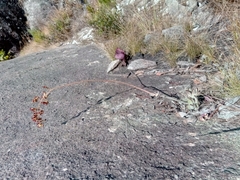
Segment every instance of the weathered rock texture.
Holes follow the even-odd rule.
[[[47,17],[51,12],[53,9],[53,4],[48,0],[25,0],[23,4],[27,16],[28,22],[30,29],[37,29],[41,25],[47,21]]]
[[[28,40],[30,36],[27,30],[27,19],[23,10],[18,0],[1,0],[0,3],[0,51],[2,48],[5,52],[9,52],[13,54],[17,53],[24,45]]]
[[[49,20],[49,18],[53,15],[55,10],[63,9],[66,8],[70,3],[74,8],[74,3],[76,7],[76,4],[84,3],[82,1],[74,0],[57,0],[59,1],[53,0],[23,0],[23,6],[27,16],[28,22],[30,29],[41,29],[41,26],[46,25]],[[75,10],[73,9],[72,9],[73,11]]]
[[[239,120],[221,122],[217,120],[184,124],[182,119],[171,115],[161,110],[163,98],[159,97],[152,98],[147,94],[127,86],[113,83],[91,82],[55,90],[49,97],[50,104],[44,107],[44,116],[47,120],[42,128],[38,128],[31,119],[31,113],[29,109],[33,106],[32,100],[34,96],[42,94],[42,86],[54,87],[66,83],[90,79],[101,79],[116,80],[142,87],[136,76],[128,76],[118,74],[106,75],[107,66],[110,61],[102,51],[94,46],[79,47],[74,45],[58,48],[54,50],[37,53],[0,63],[0,125],[0,179],[37,179],[41,180],[70,179],[131,179],[170,179],[174,180],[185,179],[208,179],[217,180],[236,179],[240,176],[239,157],[239,129],[240,125]],[[174,76],[168,75],[160,77],[155,75],[141,77],[142,82],[147,85],[156,87],[169,93],[169,86],[181,86],[186,76]],[[171,79],[172,83],[165,83]],[[160,59],[157,64],[161,64]]]

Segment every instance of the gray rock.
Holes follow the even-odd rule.
[[[222,15],[218,14],[215,14],[212,9],[211,9],[205,4],[197,8],[195,8],[191,15],[192,21],[193,26],[195,26],[193,29],[193,33],[198,33],[204,32],[208,30],[214,31],[218,31],[220,29],[214,29],[217,27],[222,29],[223,30],[225,29],[226,25],[227,24],[223,21],[222,20]]]
[[[207,76],[205,75],[203,75],[199,77],[199,80],[203,82],[207,82]]]
[[[240,96],[236,96],[238,97],[231,98],[226,100],[225,105],[226,106],[231,106],[238,102],[240,100]],[[219,109],[221,110],[221,106]]]
[[[161,2],[160,0],[125,0],[121,1],[117,1],[117,10],[121,11],[124,15],[128,10],[130,6],[131,11],[133,6],[139,11],[140,11],[148,7],[154,6],[155,5]]]
[[[113,61],[108,65],[107,72],[108,73],[112,71],[119,65],[121,61],[119,60],[115,60]]]
[[[179,4],[177,0],[165,0],[166,8],[165,7],[165,12],[171,15],[175,15],[179,13],[178,11],[180,7],[184,7],[183,6]]]
[[[181,68],[193,67],[195,64],[187,61],[178,61],[176,64]]]
[[[228,120],[229,119],[237,116],[240,115],[239,106],[235,105],[235,103],[239,101],[240,97],[239,96],[237,97],[231,98],[227,100],[226,99],[225,105],[223,105],[219,107],[219,111],[220,113],[218,114],[218,118],[224,119]]]
[[[24,8],[26,12],[27,17],[30,28],[31,29],[38,28],[41,24],[45,22],[47,17],[51,12],[52,9],[53,11],[53,7],[52,4],[48,1],[50,0],[26,0],[23,4]]]
[[[39,180],[52,179],[144,179],[170,179],[176,178],[181,179],[217,179],[236,179],[240,174],[229,173],[229,169],[234,172],[234,168],[239,169],[239,131],[234,130],[230,133],[224,133],[212,134],[214,127],[225,129],[232,125],[236,130],[236,123],[221,124],[216,121],[202,124],[198,121],[192,125],[193,120],[188,119],[189,125],[185,125],[180,118],[169,114],[165,109],[160,93],[158,98],[151,98],[145,91],[157,92],[151,88],[145,88],[140,92],[142,85],[135,76],[127,77],[106,75],[106,69],[110,61],[104,52],[95,46],[88,46],[80,47],[76,45],[70,45],[21,57],[0,63],[0,110],[0,155],[0,179],[35,179]],[[50,89],[42,89],[42,86],[57,87],[48,98],[50,104],[41,106],[44,110],[43,118],[45,119],[43,128],[38,128],[31,119],[32,113],[29,108],[38,106],[31,99]],[[165,84],[166,79],[172,86],[184,81],[190,82],[188,78],[175,75],[165,79],[158,76],[149,76],[141,77],[142,83],[160,89],[169,94],[177,94],[169,90]],[[73,86],[60,86],[69,82]],[[98,79],[98,83],[91,81]],[[126,84],[134,85],[130,87]]]
[[[64,44],[84,44],[89,43],[87,44],[93,43],[95,39],[94,38],[94,29],[90,27],[86,27],[82,29],[71,39],[72,40]]]
[[[153,39],[158,39],[159,35],[157,32],[153,32],[146,34],[144,38],[143,42],[146,44],[150,43]]]
[[[90,27],[87,27],[83,28],[78,34],[77,32],[78,40],[82,41],[89,40],[93,40],[94,38],[93,29],[94,31],[94,29]]]
[[[153,67],[157,65],[156,62],[143,59],[137,59],[131,62],[130,63],[127,68],[129,70],[134,70],[145,69],[151,67]]]
[[[221,119],[229,120],[230,119],[240,115],[240,111],[231,111],[227,109],[224,109],[219,112],[221,113],[218,113],[217,117]]]
[[[180,25],[178,25],[162,30],[162,35],[167,38],[174,39],[178,39],[184,36],[184,27]]]
[[[187,0],[182,1],[176,0],[165,0],[165,2],[166,6],[164,12],[172,16],[177,17],[179,20],[186,17],[189,12],[193,11],[193,9],[197,7],[197,1],[195,0],[191,0],[185,1]]]

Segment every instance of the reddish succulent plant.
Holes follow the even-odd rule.
[[[128,60],[126,53],[122,50],[123,49],[117,48],[115,52],[115,58],[120,60],[121,61],[121,65],[124,66],[125,66],[129,63],[127,62]]]

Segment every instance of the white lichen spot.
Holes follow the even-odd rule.
[[[117,129],[117,127],[112,127],[108,128],[108,131],[114,133]]]
[[[100,63],[99,61],[92,61],[94,62],[90,62],[87,66],[92,66],[92,65]]]

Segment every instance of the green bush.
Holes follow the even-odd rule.
[[[87,9],[90,14],[89,24],[95,28],[99,34],[104,36],[107,37],[110,35],[116,35],[120,34],[122,25],[122,18],[121,13],[116,11],[114,7],[114,2],[113,2],[110,0],[101,0],[103,1],[99,1],[99,3],[98,7],[88,6]]]

